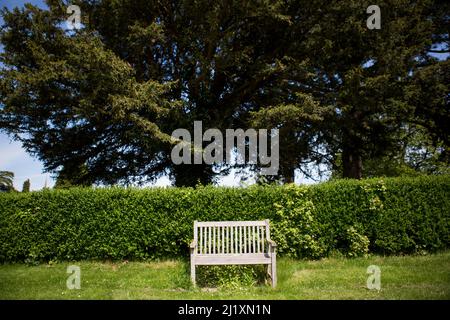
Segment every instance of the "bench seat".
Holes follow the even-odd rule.
[[[196,255],[195,260],[195,265],[237,265],[260,264],[271,264],[272,260],[271,256],[267,253],[253,253],[244,255],[236,254],[230,254],[200,255]]]

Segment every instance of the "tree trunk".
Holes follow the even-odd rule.
[[[286,168],[282,168],[282,175],[284,183],[285,184],[294,183],[295,181],[295,168],[291,167],[284,167]]]
[[[343,171],[343,178],[360,179],[362,178],[362,158],[360,153],[354,150],[344,148],[343,155],[342,153]]]
[[[213,181],[214,173],[211,166],[206,164],[182,164],[180,165],[175,165],[173,168],[172,174],[175,181],[175,186],[180,187],[194,187],[199,184],[204,185],[210,184]]]

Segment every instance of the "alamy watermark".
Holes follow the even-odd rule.
[[[236,164],[257,164],[261,165],[261,175],[277,175],[279,167],[279,134],[278,129],[271,129],[269,134],[268,129],[249,129],[245,131],[242,129],[225,129],[225,143],[222,132],[218,129],[208,129],[203,134],[202,121],[194,121],[194,136],[192,141],[190,132],[186,129],[177,129],[173,131],[172,136],[173,141],[178,143],[173,148],[171,154],[171,158],[174,164],[200,164],[205,163],[210,165],[224,163],[222,162],[231,163],[234,151],[237,156]],[[203,142],[210,142],[207,146],[203,148]],[[270,136],[270,155],[268,145]]]
[[[81,29],[81,10],[79,6],[77,5],[68,5],[66,12],[71,15],[66,19],[66,23],[67,29],[72,30],[77,29]]]
[[[371,30],[376,29],[381,29],[381,11],[379,6],[377,5],[371,5],[367,8],[366,12],[371,15],[368,17],[366,22],[367,28]]]
[[[67,277],[66,285],[69,290],[77,289],[81,289],[81,270],[79,266],[75,265],[71,265],[67,267],[67,274],[70,274],[68,278]]]
[[[367,269],[367,274],[370,274],[367,280],[366,284],[368,289],[371,290],[381,290],[381,270],[378,266],[374,265],[370,265]]]

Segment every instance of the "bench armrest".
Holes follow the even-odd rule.
[[[277,246],[277,244],[275,243],[276,242],[270,239],[266,240],[268,241],[269,247],[276,248]]]
[[[190,249],[195,249],[195,248],[197,245],[197,241],[196,240],[192,240],[192,242],[190,244]]]

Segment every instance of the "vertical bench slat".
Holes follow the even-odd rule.
[[[205,227],[202,227],[202,235],[201,244],[202,248],[201,251],[202,249],[202,254],[205,254],[206,252],[204,243],[205,239],[205,233],[204,235],[205,229]]]
[[[238,228],[236,225],[235,230],[235,237],[234,241],[235,247],[235,253],[239,253],[238,248]]]
[[[265,240],[264,233],[264,227],[261,227],[261,251],[264,252],[265,252],[264,241],[265,243],[264,238]]]
[[[252,226],[252,243],[253,241],[252,246],[252,253],[256,253],[255,246],[255,228],[256,227]]]
[[[260,237],[261,235],[259,226],[257,226],[256,229],[256,252],[259,253],[260,253],[259,249],[259,245],[261,240]]]
[[[231,240],[233,236],[232,231],[232,227],[229,227],[227,228],[229,232],[228,237],[228,253],[230,253],[230,255],[233,251],[232,246],[232,242]]]
[[[234,253],[233,240],[232,242],[233,238],[234,234],[233,235],[234,227],[230,227],[230,245],[231,249],[230,253]]]
[[[230,245],[232,249],[232,252],[234,255],[235,251],[235,228],[233,225],[231,228],[231,234]]]
[[[237,246],[237,242],[236,244],[238,235],[237,227],[233,227],[233,236],[234,236],[232,240],[233,250],[233,251],[235,254],[238,253],[237,248],[238,250]]]
[[[217,238],[218,240],[217,253],[221,253],[222,248],[221,243],[222,240],[221,235],[221,227],[218,227],[217,230]]]
[[[198,253],[201,254],[202,254],[202,241],[203,237],[202,235],[203,229],[202,227],[198,227],[198,229],[200,229],[199,237],[197,243],[198,241]]]
[[[238,238],[237,245],[238,249],[237,252],[240,253],[241,253],[241,246],[240,248],[241,240],[241,228],[239,227],[237,227],[238,234]]]
[[[241,253],[245,253],[245,226],[241,226],[241,231],[242,235],[241,233],[242,238],[241,247]]]
[[[203,253],[206,254],[207,252],[207,227],[204,227],[203,234]]]
[[[248,245],[249,249],[249,253],[253,253],[252,245],[252,241],[253,237],[252,227],[247,228],[249,229],[249,243]]]
[[[222,250],[221,249],[222,254],[226,253],[224,251],[224,227],[221,228],[222,238],[222,244],[221,248]]]
[[[260,253],[260,233],[259,229],[260,230],[259,226],[257,226],[257,245],[256,252],[259,253]]]
[[[208,227],[208,252],[206,253],[210,254],[211,252],[211,227]]]
[[[261,239],[260,241],[261,234],[261,230],[259,226],[255,227],[257,228],[257,252],[260,253],[260,247]]]
[[[247,253],[251,253],[251,247],[250,243],[251,239],[251,227],[247,227]]]
[[[206,254],[210,253],[208,251],[208,243],[209,239],[208,235],[209,227],[205,227],[205,228],[204,232],[205,230],[204,238],[205,236],[204,246],[205,254]]]
[[[260,252],[263,252],[263,231],[262,227],[259,227],[260,231],[260,241],[259,246],[260,248]]]
[[[264,252],[264,227],[261,227],[261,252]]]
[[[252,237],[251,227],[249,225],[248,230],[248,253],[252,253],[251,245],[251,241]]]
[[[216,238],[216,227],[213,227],[213,254],[217,253],[216,252],[216,247],[217,243]]]
[[[236,242],[236,253],[240,253],[240,248],[239,244],[240,240],[240,227],[237,226],[236,229],[236,233],[237,237]]]
[[[202,229],[203,229],[202,227],[198,227],[199,229],[199,237],[198,241],[199,251],[200,255],[202,253],[202,249],[201,244],[202,244],[201,242],[203,237],[202,234]]]
[[[229,228],[227,227],[225,228],[226,238],[226,253],[229,253]]]
[[[252,241],[252,229],[250,225],[248,228],[248,251],[246,252],[251,253],[252,253],[251,243]]]
[[[262,241],[262,251],[265,252],[265,229],[266,228],[262,227],[262,234],[263,232]]]
[[[208,252],[208,246],[207,242],[208,240],[208,236],[207,231],[208,233],[208,227],[205,227],[204,234],[204,239],[205,237],[204,244],[204,250],[205,252],[203,253],[207,254]]]
[[[243,239],[244,244],[243,249],[244,249],[244,253],[247,253],[247,234],[246,230],[247,228],[248,227],[244,226],[244,241]]]
[[[242,226],[239,226],[238,231],[239,229],[239,253],[242,253]]]

